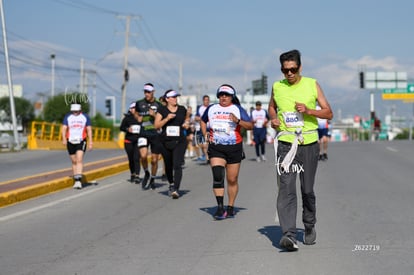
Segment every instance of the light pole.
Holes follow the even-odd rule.
[[[4,14],[3,5],[3,0],[0,0],[0,11],[2,27],[3,40],[4,48],[4,52],[6,67],[7,76],[9,93],[10,103],[11,115],[12,119],[13,131],[15,143],[15,150],[20,151],[21,148],[19,139],[18,134],[17,127],[16,114],[14,98],[13,87],[11,76],[10,65],[9,61],[8,48],[7,37]]]
[[[51,97],[54,97],[55,89],[55,56],[56,58],[55,54],[51,54],[50,56],[51,60]]]

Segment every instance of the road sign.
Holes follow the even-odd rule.
[[[407,89],[397,88],[399,89],[383,89],[383,94],[403,94],[407,93]]]
[[[407,86],[407,72],[365,72],[364,79],[365,89],[405,89]]]

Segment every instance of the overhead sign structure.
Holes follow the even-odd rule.
[[[382,95],[382,99],[387,100],[414,100],[414,84],[407,84],[407,85],[404,89],[400,88],[394,89],[384,89]]]
[[[364,80],[364,88],[367,89],[407,89],[407,72],[363,72]]]

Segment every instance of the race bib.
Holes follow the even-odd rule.
[[[255,124],[256,128],[262,128],[264,124],[264,120],[262,119],[257,119]]]
[[[195,129],[196,131],[200,131],[201,129],[201,127],[199,123],[196,123],[195,125]]]
[[[82,141],[82,139],[80,138],[69,138],[69,142],[72,144],[80,144]]]
[[[141,126],[139,125],[132,125],[130,126],[132,133],[136,134],[140,133]]]
[[[230,128],[229,123],[225,122],[214,122],[212,127],[215,133],[224,134],[230,135]]]
[[[166,136],[176,136],[174,137],[180,136],[180,127],[178,126],[167,126],[166,129]]]
[[[139,147],[143,146],[147,146],[148,143],[147,138],[140,137],[138,140],[138,145]]]
[[[284,122],[287,127],[303,127],[304,125],[304,123],[303,114],[298,112],[284,112],[283,114],[282,112]]]

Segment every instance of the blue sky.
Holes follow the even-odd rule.
[[[55,53],[55,92],[78,88],[80,80],[80,65],[83,58],[85,70],[97,71],[96,86],[98,111],[104,112],[104,96],[116,96],[119,103],[123,74],[126,16],[131,16],[128,56],[130,79],[127,88],[127,103],[142,96],[142,87],[145,82],[154,82],[159,96],[168,88],[178,89],[179,67],[182,63],[183,93],[213,93],[221,83],[231,83],[242,95],[251,85],[251,81],[260,78],[262,73],[268,75],[269,85],[282,77],[278,60],[280,53],[295,48],[302,52],[303,75],[317,78],[332,105],[336,116],[351,117],[355,114],[369,117],[369,91],[359,89],[358,70],[362,64],[369,71],[404,71],[414,83],[414,54],[413,50],[414,2],[409,0],[379,1],[367,0],[329,1],[322,0],[272,1],[215,0],[203,1],[73,0],[4,0],[4,9],[12,74],[14,84],[22,84],[25,97],[34,101],[39,99],[39,93],[51,93],[51,65],[50,54]],[[412,116],[412,104],[395,101],[382,101],[379,90],[374,97],[377,113],[382,117],[394,107],[398,116]],[[0,71],[0,83],[6,83],[4,61],[2,57]],[[93,89],[94,77],[88,75],[89,93]]]

